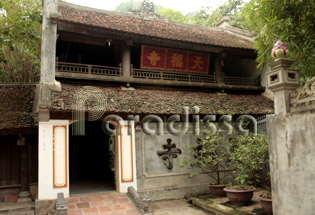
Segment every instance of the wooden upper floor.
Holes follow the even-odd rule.
[[[128,83],[179,86],[186,86],[207,88],[251,90],[263,91],[265,87],[261,87],[260,72],[256,68],[255,53],[252,47],[251,41],[219,28],[215,29],[143,19],[132,16],[125,15],[78,6],[66,3],[58,3],[58,15],[51,15],[52,22],[57,24],[56,65],[56,78],[65,78]],[[150,68],[147,61],[153,56],[164,62],[158,67],[153,60]],[[197,67],[201,68],[199,61],[205,61],[199,72]],[[192,64],[195,64],[195,70],[192,69]],[[162,50],[161,52],[154,50]]]

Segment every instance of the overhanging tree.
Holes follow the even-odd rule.
[[[190,16],[188,15],[184,15],[183,12],[174,10],[175,9],[166,8],[168,9],[164,8],[158,11],[158,12],[161,16],[166,17],[169,22],[184,23],[190,23]]]
[[[40,68],[40,61],[41,17],[41,0],[8,0],[0,2],[0,81],[5,82],[33,82],[38,81],[38,76]]]
[[[232,26],[244,29],[248,29],[245,21],[243,17],[240,16],[240,12],[244,2],[243,0],[227,0],[229,1],[221,5],[217,8],[215,10],[211,11],[209,7],[204,7],[198,11],[196,15],[192,18],[194,24],[199,25],[206,26],[215,27],[217,23],[221,18],[225,16],[229,16],[231,21],[229,22]]]
[[[302,79],[315,75],[315,0],[252,0],[244,6],[242,12],[243,17],[246,19],[250,29],[258,35],[254,41],[254,46],[257,50],[258,56],[257,60],[261,66],[266,62],[272,61],[271,52],[274,44],[278,39],[284,42],[289,49],[291,57],[296,61],[293,66],[300,71]]]

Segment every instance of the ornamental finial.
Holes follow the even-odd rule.
[[[289,55],[289,51],[287,47],[282,41],[278,40],[274,45],[274,46],[272,50],[272,56],[275,60],[284,59],[282,58],[287,58]]]

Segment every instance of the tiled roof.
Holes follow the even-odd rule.
[[[138,114],[142,113],[149,114],[180,114],[182,106],[187,106],[191,108],[196,105],[200,107],[200,114],[216,114],[232,112],[236,114],[268,114],[273,113],[273,102],[264,96],[257,94],[220,94],[213,92],[206,92],[186,91],[174,89],[156,89],[136,88],[133,90],[127,90],[120,87],[106,86],[101,85],[99,86],[93,86],[103,91],[107,99],[106,111],[112,113],[131,113]],[[71,111],[73,99],[76,92],[84,86],[79,84],[62,83],[62,93],[53,92],[52,97],[52,109],[54,110]]]
[[[238,48],[249,49],[253,49],[252,43],[249,41],[218,29],[208,28],[192,25],[172,23],[143,19],[128,15],[121,14],[79,6],[62,2],[58,2],[58,10],[61,16],[52,16],[51,19],[62,21],[79,24],[102,28],[106,29],[151,37],[154,37],[172,40],[209,45]]]
[[[33,107],[33,103],[35,91],[35,85],[0,85],[0,130],[3,129],[22,128],[34,126],[34,121],[31,115]]]

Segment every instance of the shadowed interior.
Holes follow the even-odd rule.
[[[72,124],[69,128],[69,161],[70,183],[70,193],[73,194],[79,193],[98,192],[109,190],[115,190],[115,180],[113,162],[110,161],[111,159],[109,147],[109,141],[110,137],[103,132],[102,127],[102,121],[85,121],[85,136],[76,136],[72,135]]]

